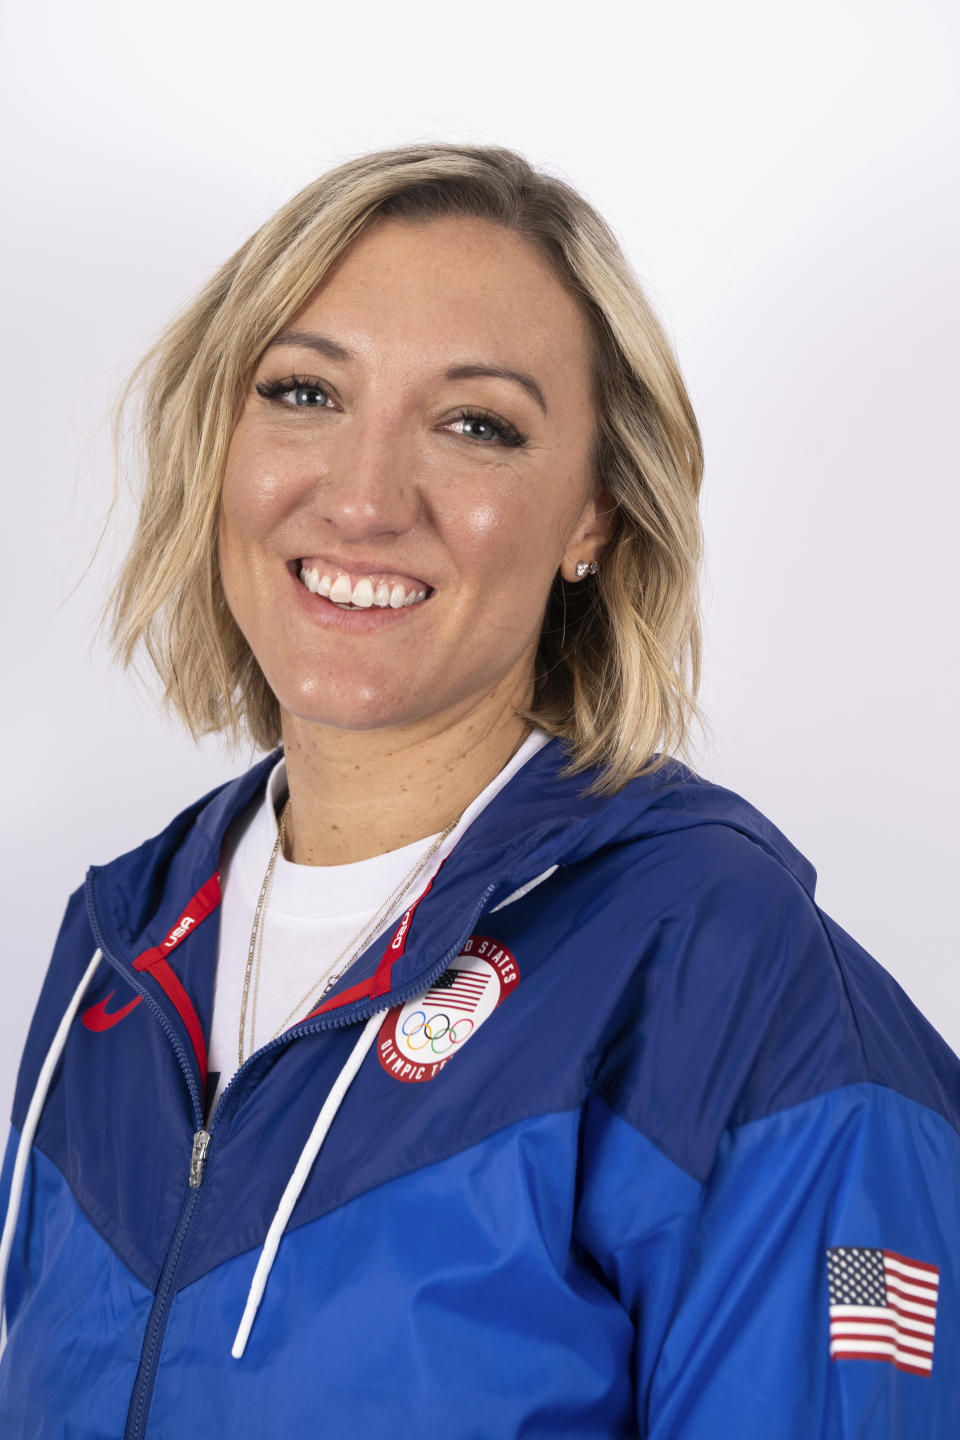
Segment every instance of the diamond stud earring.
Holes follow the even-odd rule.
[[[576,574],[578,579],[582,579],[587,575],[595,574],[598,568],[598,564],[596,560],[589,562],[579,562],[576,566]]]

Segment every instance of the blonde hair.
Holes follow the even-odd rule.
[[[164,687],[164,701],[173,706],[194,736],[225,730],[237,741],[245,727],[257,746],[270,750],[280,739],[280,707],[227,606],[218,566],[218,502],[228,448],[249,381],[267,343],[311,296],[335,260],[364,228],[385,215],[418,222],[450,214],[475,216],[508,227],[537,245],[588,319],[593,339],[591,374],[597,421],[591,462],[597,484],[611,492],[617,504],[616,531],[595,576],[571,586],[557,573],[545,608],[530,708],[517,713],[565,741],[570,756],[564,774],[600,767],[589,791],[611,794],[636,775],[656,771],[687,745],[691,720],[703,721],[696,699],[701,671],[699,580],[702,540],[697,504],[703,468],[701,434],[671,346],[609,226],[570,184],[534,168],[517,152],[501,147],[424,143],[377,151],[346,161],[305,187],[249,237],[169,325],[133,371],[121,392],[114,420],[118,476],[123,417],[132,396],[139,395],[138,468],[142,481],[138,523],[109,602],[110,633],[117,657],[127,667],[142,644]]]

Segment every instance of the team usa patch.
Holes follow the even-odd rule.
[[[888,1250],[856,1247],[834,1247],[827,1250],[830,1328],[830,1357],[835,1360],[884,1360],[909,1373],[928,1377],[932,1369],[940,1268]]]
[[[460,953],[426,993],[388,1011],[378,1034],[377,1051],[382,1068],[397,1080],[413,1083],[431,1080],[495,1010],[518,983],[521,976],[513,954],[492,938],[476,934],[470,936]]]

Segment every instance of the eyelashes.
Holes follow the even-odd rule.
[[[300,393],[313,396],[320,395],[329,397],[330,392],[317,381],[294,374],[282,379],[256,383],[255,390],[262,398],[290,410],[327,409],[326,405],[310,403],[290,403],[285,397]],[[517,448],[524,446],[529,437],[503,418],[489,411],[470,407],[462,407],[449,423],[463,422],[468,424],[485,426],[494,432],[498,438],[497,443],[508,447]],[[482,440],[475,436],[467,435],[476,444],[489,446],[490,442]]]
[[[526,444],[528,437],[517,430],[513,425],[486,411],[465,407],[459,411],[453,420],[486,425],[497,433],[502,443],[507,446],[518,448]]]
[[[269,401],[277,400],[286,395],[299,391],[315,394],[328,394],[324,387],[317,383],[292,374],[289,378],[257,383],[255,389],[260,396]],[[295,406],[286,408],[325,408],[327,407],[312,406]]]

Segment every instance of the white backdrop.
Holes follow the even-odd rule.
[[[87,870],[156,832],[184,804],[255,758],[194,744],[112,665],[95,631],[123,536],[108,544],[85,575],[112,487],[106,414],[124,374],[176,309],[256,226],[303,184],[348,156],[386,145],[432,139],[505,144],[575,183],[611,222],[674,339],[706,440],[705,703],[713,731],[691,760],[700,772],[743,793],[778,825],[818,868],[818,901],[890,970],[955,1048],[960,1050],[956,864],[958,665],[955,651],[958,442],[957,7],[947,3],[716,3],[551,5],[438,5],[307,7],[218,0],[139,5],[126,0],[53,0],[34,8],[6,3],[0,99],[7,206],[3,230],[3,612],[5,794],[0,1100],[7,1115],[21,1046],[67,896]]]

